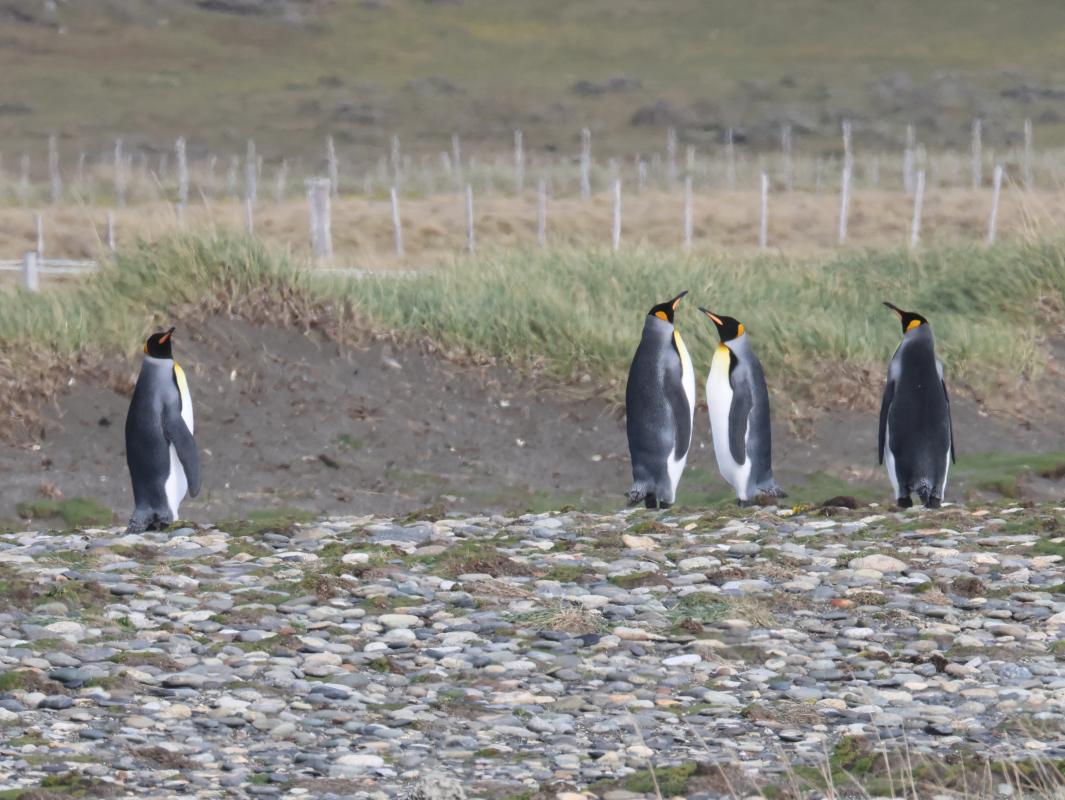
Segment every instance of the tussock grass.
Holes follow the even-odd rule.
[[[38,293],[23,291],[0,293],[0,342],[6,346],[33,345],[66,356],[86,350],[127,350],[138,347],[151,327],[182,316],[209,313],[263,313],[249,301],[257,299],[281,320],[291,316],[292,297],[306,286],[299,273],[284,256],[270,251],[253,240],[221,233],[206,236],[172,235],[150,244],[142,241],[105,262],[99,273],[78,283]]]
[[[145,333],[170,320],[191,325],[210,314],[222,313],[282,325],[338,327],[346,320],[433,342],[456,354],[485,355],[564,379],[588,377],[617,400],[649,306],[686,288],[692,292],[678,311],[677,324],[690,348],[701,384],[717,337],[696,309],[699,304],[743,320],[766,370],[771,390],[785,390],[798,406],[875,406],[886,365],[901,337],[896,319],[879,304],[885,298],[930,318],[951,386],[998,402],[1029,393],[1044,364],[1040,341],[1065,319],[1065,242],[1053,242],[932,250],[914,257],[900,251],[842,254],[826,262],[769,255],[744,258],[692,257],[639,250],[618,254],[581,250],[542,253],[526,251],[488,253],[410,278],[339,279],[313,275],[283,254],[248,239],[219,233],[205,237],[178,235],[123,251],[94,277],[37,294],[20,291],[0,293],[0,395],[6,415],[59,388],[53,374],[102,355],[137,354]]]
[[[880,304],[884,299],[926,315],[932,324],[949,381],[983,394],[1017,390],[1041,372],[1040,340],[1061,320],[1065,299],[1065,245],[1049,243],[935,250],[913,257],[900,251],[845,254],[823,263],[770,256],[735,259],[683,256],[642,251],[614,255],[583,251],[496,254],[464,261],[412,280],[373,279],[341,288],[362,312],[386,325],[422,334],[446,344],[483,351],[514,361],[539,364],[563,378],[588,373],[600,379],[623,381],[648,308],[683,289],[691,290],[676,317],[699,373],[706,371],[717,336],[696,308],[699,304],[743,320],[772,385],[804,387],[809,395],[822,402],[825,388],[878,386],[901,335],[896,318]]]

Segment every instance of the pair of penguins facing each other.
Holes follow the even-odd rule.
[[[668,508],[673,504],[690,448],[695,405],[695,378],[691,358],[674,323],[674,314],[685,292],[652,308],[646,317],[642,337],[631,365],[626,390],[627,432],[634,483],[628,493],[629,503],[644,501],[646,508]],[[903,338],[890,364],[880,412],[877,460],[886,467],[899,507],[911,507],[911,493],[917,493],[925,507],[938,508],[943,499],[950,462],[955,458],[948,396],[941,363],[935,355],[933,334],[926,318],[885,302],[902,323]],[[751,347],[742,322],[699,308],[715,325],[721,341],[714,353],[705,389],[715,456],[720,473],[733,488],[742,507],[758,496],[785,497],[772,472],[769,396],[762,367]]]

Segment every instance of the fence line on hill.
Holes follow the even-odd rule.
[[[679,247],[690,252],[694,239],[692,197],[699,191],[735,191],[741,186],[757,187],[760,197],[757,242],[760,250],[769,247],[769,202],[773,192],[822,191],[828,177],[839,168],[838,244],[846,244],[852,195],[858,185],[883,191],[882,151],[868,153],[864,162],[856,154],[854,129],[850,120],[842,120],[842,159],[797,156],[791,125],[782,126],[779,153],[754,157],[738,152],[733,128],[727,130],[722,151],[709,156],[688,145],[682,167],[677,158],[678,136],[674,127],[666,131],[665,157],[637,155],[630,160],[610,159],[605,168],[593,160],[593,135],[589,128],[582,129],[574,174],[570,157],[551,164],[529,154],[524,132],[515,129],[510,160],[478,161],[474,154],[464,154],[458,135],[452,136],[450,152],[439,152],[438,176],[423,158],[420,168],[403,150],[398,136],[391,137],[388,155],[380,158],[376,174],[364,176],[363,192],[374,198],[382,186],[391,205],[395,253],[405,259],[400,200],[434,192],[441,176],[458,195],[466,227],[466,252],[475,253],[474,195],[502,191],[496,187],[510,185],[515,196],[524,196],[527,173],[538,173],[536,199],[536,241],[543,248],[547,243],[549,199],[563,197],[568,189],[585,201],[604,189],[612,199],[613,212],[605,238],[616,253],[621,245],[623,189],[642,195],[655,180],[668,191],[683,190],[683,210],[677,226]],[[171,202],[177,224],[184,225],[193,177],[205,205],[220,192],[215,173],[218,157],[210,153],[196,174],[188,159],[188,144],[184,136],[174,139],[174,178],[171,182],[167,151],[161,153],[156,170],[149,170],[147,155],[140,152],[136,174],[133,156],[122,137],[115,140],[108,165],[113,207],[129,208],[134,191]],[[975,119],[970,129],[969,187],[984,191],[984,166],[991,167],[991,211],[986,225],[988,243],[995,241],[1000,195],[1007,165],[1013,165],[1027,190],[1041,184],[1065,185],[1065,151],[1036,154],[1032,121],[1024,119],[1022,147],[1002,155],[986,149],[984,121]],[[917,194],[908,243],[912,249],[918,242],[922,196],[938,187],[964,185],[961,157],[948,151],[933,155],[919,142],[915,126],[907,125],[897,187],[910,196]],[[332,259],[332,205],[339,198],[344,169],[332,135],[325,141],[325,176],[313,173],[304,179],[310,221],[309,244],[316,261]],[[223,191],[242,203],[244,230],[253,236],[264,161],[252,139],[248,139],[243,159],[232,155]],[[79,153],[76,178],[64,181],[58,138],[48,136],[48,197],[56,208],[65,196],[91,194],[93,185],[85,177],[86,153]],[[33,194],[29,155],[22,155],[15,198],[29,210]],[[282,158],[276,167],[274,199],[283,203],[289,192],[290,159]],[[34,212],[37,261],[44,272],[46,209]],[[106,245],[114,251],[116,239],[114,212],[108,209]],[[0,199],[7,181],[0,167]]]

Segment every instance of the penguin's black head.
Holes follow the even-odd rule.
[[[921,325],[927,325],[928,321],[922,316],[918,314],[901,310],[896,306],[889,302],[884,301],[884,305],[894,311],[901,323],[904,334],[916,328]]]
[[[653,316],[673,324],[675,311],[681,299],[687,294],[687,289],[670,300],[664,303],[656,305],[649,311],[648,316]]]
[[[722,343],[733,340],[744,334],[745,329],[742,323],[735,319],[730,317],[717,315],[704,308],[698,309],[703,313],[714,323]]]
[[[172,351],[172,338],[175,328],[171,327],[169,330],[153,334],[147,339],[144,348],[144,352],[151,357],[163,359],[169,359],[173,358]]]

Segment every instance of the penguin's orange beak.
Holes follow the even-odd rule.
[[[673,310],[676,310],[681,300],[688,292],[688,290],[684,290],[671,301],[671,303]]]
[[[698,309],[703,313],[715,323],[715,325],[719,326],[723,325],[722,320],[711,312],[703,308]]]
[[[160,339],[160,343],[164,344],[169,341],[172,335],[176,329],[175,327],[171,327]]]

